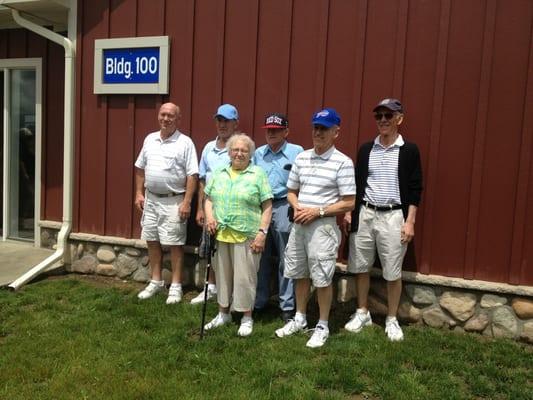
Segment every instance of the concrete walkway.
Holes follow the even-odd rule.
[[[40,262],[53,253],[53,251],[47,249],[35,248],[32,243],[19,242],[13,241],[0,241],[0,287],[5,286],[12,282]]]

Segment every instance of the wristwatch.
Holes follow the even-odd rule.
[[[319,217],[321,218],[325,216],[325,212],[324,207],[320,207],[319,210]]]
[[[268,231],[268,230],[263,228],[259,228],[259,230],[257,230],[265,235],[267,235]]]

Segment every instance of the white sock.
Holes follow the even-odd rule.
[[[156,281],[158,280],[152,280],[150,281],[158,286],[164,286],[164,280]]]
[[[171,286],[173,288],[181,288],[182,284],[181,286],[181,283],[172,283]]]
[[[216,290],[216,285],[214,284],[209,283],[208,285],[208,289],[209,291],[213,291]]]
[[[317,326],[320,326],[326,329],[326,330],[330,329],[328,327],[328,320],[319,320],[317,324]]]
[[[253,321],[252,317],[248,316],[243,316],[241,320],[241,324],[242,323],[250,321],[253,322]]]
[[[306,324],[306,314],[301,313],[297,311],[295,314],[294,320],[300,325],[302,325]]]

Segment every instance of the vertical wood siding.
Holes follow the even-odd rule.
[[[310,116],[323,106],[336,107],[343,118],[338,148],[353,158],[359,145],[377,135],[371,111],[379,99],[390,96],[401,98],[406,110],[403,136],[419,145],[422,156],[425,190],[416,228],[415,258],[407,260],[408,268],[426,273],[533,286],[533,162],[533,3],[529,0],[395,0],[96,0],[80,3],[77,69],[77,181],[75,231],[122,237],[139,237],[139,215],[133,206],[133,163],[147,133],[157,129],[156,112],[161,103],[173,100],[183,111],[182,130],[191,136],[199,152],[215,134],[212,115],[221,102],[231,102],[239,108],[241,130],[250,134],[258,145],[265,143],[261,126],[265,112],[279,111],[288,113],[291,125],[290,139],[308,148],[311,144]],[[171,40],[170,95],[93,95],[93,55],[95,38],[168,35]],[[27,57],[40,52],[45,57],[59,59],[53,69],[45,63],[46,135],[44,212],[48,219],[60,219],[60,144],[62,136],[61,113],[62,57],[60,49],[50,44],[35,44],[23,30],[0,35],[0,57]]]

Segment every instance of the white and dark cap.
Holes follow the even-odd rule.
[[[270,113],[265,116],[265,122],[262,128],[267,129],[283,129],[288,128],[288,121],[287,117],[283,114],[279,113]]]

